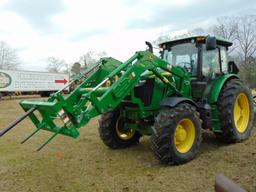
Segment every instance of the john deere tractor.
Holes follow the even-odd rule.
[[[62,93],[66,87],[52,95],[46,101],[23,101],[19,103],[26,113],[2,131],[0,135],[4,135],[28,115],[36,127],[35,131],[21,142],[23,143],[40,130],[52,131],[53,135],[37,150],[40,150],[58,134],[69,136],[75,138],[79,137],[79,128],[83,127],[94,117],[101,115],[99,122],[99,135],[105,145],[114,149],[124,148],[138,144],[142,135],[151,135],[152,149],[157,158],[164,164],[181,164],[192,160],[198,152],[202,139],[202,129],[210,129],[222,141],[229,143],[241,142],[249,137],[253,127],[254,109],[252,97],[250,91],[237,76],[238,68],[234,62],[228,62],[227,49],[233,44],[226,40],[210,36],[193,36],[184,38],[175,39],[160,44],[160,57],[153,54],[152,44],[148,43],[149,50],[136,52],[130,59],[123,63],[113,58],[103,58],[95,65],[88,68],[66,86],[72,86],[76,84],[77,88],[67,96]]]

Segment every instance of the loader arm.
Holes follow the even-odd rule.
[[[79,136],[79,132],[78,129],[87,124],[91,118],[95,117],[111,109],[116,108],[127,95],[131,92],[141,79],[141,75],[146,71],[150,71],[172,90],[175,93],[182,96],[184,93],[178,91],[174,82],[172,82],[162,75],[160,71],[168,72],[177,77],[184,79],[189,78],[183,70],[177,67],[168,67],[168,63],[152,54],[148,51],[143,51],[137,52],[130,59],[123,63],[112,58],[108,58],[102,59],[98,65],[88,69],[75,80],[70,83],[70,86],[80,81],[80,85],[71,93],[67,97],[63,96],[62,91],[59,91],[53,95],[46,101],[22,101],[20,104],[24,111],[28,111],[33,108],[34,110],[30,113],[28,115],[37,128],[32,135],[40,130],[45,130],[54,132],[53,136],[45,143],[42,147],[55,137],[57,134],[61,134],[75,138]],[[93,72],[87,78],[88,72]],[[35,111],[38,111],[36,115]]]

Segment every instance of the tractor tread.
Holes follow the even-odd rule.
[[[155,119],[155,131],[151,137],[151,147],[155,155],[160,161],[161,163],[166,164],[182,164],[192,160],[198,152],[200,144],[202,140],[201,120],[197,111],[195,107],[186,103],[182,103],[173,108],[163,108]],[[175,131],[177,123],[184,117],[192,117],[197,124],[196,129],[196,136],[197,134],[196,140],[193,145],[189,152],[184,154],[180,154],[176,149],[171,138],[174,138]]]
[[[238,94],[242,92],[246,94],[248,96],[250,105],[250,109],[252,112],[253,108],[252,103],[252,98],[249,89],[245,86],[243,84],[241,80],[237,79],[232,79],[226,83],[222,89],[217,103],[217,107],[219,112],[220,124],[222,132],[223,133],[215,133],[220,140],[226,143],[233,143],[240,142],[247,139],[250,135],[253,127],[252,123],[254,118],[253,113],[250,113],[250,118],[248,127],[245,133],[238,133],[235,127],[235,125],[233,121],[233,117],[234,103]]]
[[[102,115],[100,120],[99,121],[99,129],[98,129],[100,137],[104,144],[109,147],[113,149],[117,149],[124,148],[134,145],[138,144],[140,139],[141,135],[140,133],[136,131],[135,135],[130,139],[128,140],[123,140],[118,137],[116,132],[115,125],[120,113],[119,110],[109,110],[109,111],[103,114]]]

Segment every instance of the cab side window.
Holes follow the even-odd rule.
[[[203,47],[203,61],[202,72],[203,76],[207,79],[212,79],[216,77],[216,74],[220,74],[221,70],[220,72],[219,56],[219,52],[218,49],[210,50],[206,50],[205,45]]]
[[[225,74],[229,73],[228,72],[228,65],[227,67],[228,60],[227,51],[225,47],[220,47],[221,60],[222,72]]]

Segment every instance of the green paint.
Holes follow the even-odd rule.
[[[20,104],[25,111],[35,106],[41,115],[41,119],[32,114],[29,117],[37,128],[68,136],[75,138],[79,137],[79,129],[87,124],[92,118],[100,115],[111,109],[119,108],[122,116],[126,119],[125,128],[134,129],[145,135],[149,135],[153,132],[154,119],[157,115],[161,107],[160,103],[165,98],[174,96],[177,97],[184,97],[193,101],[199,105],[202,103],[210,104],[212,115],[212,131],[217,132],[221,132],[219,118],[219,113],[216,104],[222,88],[226,82],[232,78],[238,78],[238,76],[233,74],[220,75],[210,80],[205,80],[200,77],[191,77],[185,70],[180,67],[174,66],[170,67],[169,63],[147,51],[141,51],[136,53],[124,63],[110,57],[101,59],[100,64],[96,70],[92,70],[94,66],[86,70],[81,74],[76,77],[77,88],[67,96],[63,96],[60,91],[50,97],[47,101],[22,101]],[[230,45],[230,42],[222,42],[219,38],[216,43],[221,42],[221,45]],[[196,80],[199,84],[198,88],[193,85]],[[184,43],[184,39],[182,39],[180,44]],[[203,55],[198,55],[199,59]]]
[[[239,77],[237,75],[233,74],[226,74],[228,75],[224,75],[220,77],[215,80],[213,86],[211,87],[211,91],[209,95],[208,94],[209,100],[209,102],[212,103],[216,103],[218,99],[220,92],[225,83],[229,80],[233,78],[233,79],[236,78],[238,79]]]
[[[188,75],[182,70],[178,68],[168,68],[166,62],[147,51],[142,51],[137,53],[126,62],[122,63],[112,58],[108,58],[102,59],[102,65],[86,79],[70,94],[65,98],[59,93],[52,96],[46,101],[22,101],[20,104],[24,110],[28,109],[35,106],[42,116],[41,122],[34,114],[29,115],[31,119],[36,126],[38,128],[76,138],[80,133],[76,130],[87,124],[90,119],[118,106],[125,112],[123,115],[131,120],[130,127],[139,131],[144,134],[149,134],[153,131],[151,128],[153,121],[146,125],[144,121],[147,119],[153,119],[157,113],[162,99],[175,93],[179,94],[186,97],[191,97],[190,92],[191,89],[190,84],[187,84],[190,80]],[[149,79],[151,75],[155,76],[151,99],[151,100],[146,106],[140,97],[136,97],[136,86],[144,83],[140,81]],[[165,72],[171,73],[176,76],[175,80],[169,75],[164,75]],[[126,105],[127,102],[135,106],[133,108]],[[84,77],[82,75],[76,79],[79,81]],[[57,117],[62,123],[56,124]],[[94,88],[100,84],[99,88]],[[176,87],[181,87],[181,91]],[[108,88],[107,83],[111,85]]]

